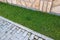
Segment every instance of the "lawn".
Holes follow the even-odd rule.
[[[11,20],[15,22],[23,25],[35,31],[45,35],[52,38],[56,40],[60,40],[60,16],[57,16],[45,13],[39,11],[35,11],[27,9],[21,7],[13,6],[8,4],[0,3],[0,16],[2,16]]]

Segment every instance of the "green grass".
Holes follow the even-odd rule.
[[[38,11],[29,10],[24,8],[19,7],[10,5],[8,4],[0,3],[0,16],[2,16],[11,20],[18,23],[23,25],[31,29],[33,29],[33,30],[45,35],[50,37],[56,40],[60,40],[60,17],[58,16],[53,15],[45,13]]]

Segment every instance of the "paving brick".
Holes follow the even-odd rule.
[[[36,32],[34,32],[34,31],[24,27],[24,26],[13,23],[15,22],[9,21],[9,20],[2,17],[0,17],[0,21],[3,21],[1,22],[0,23],[0,40],[54,40],[52,39],[47,37],[41,34],[39,34]],[[2,34],[1,35],[1,33],[2,33]]]

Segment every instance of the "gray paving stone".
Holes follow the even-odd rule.
[[[50,38],[36,32],[25,27],[19,24],[17,24],[11,21],[0,16],[0,40],[54,40]]]

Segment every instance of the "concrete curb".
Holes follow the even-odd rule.
[[[48,14],[57,15],[55,16],[60,16],[60,13],[49,12],[51,13]]]

